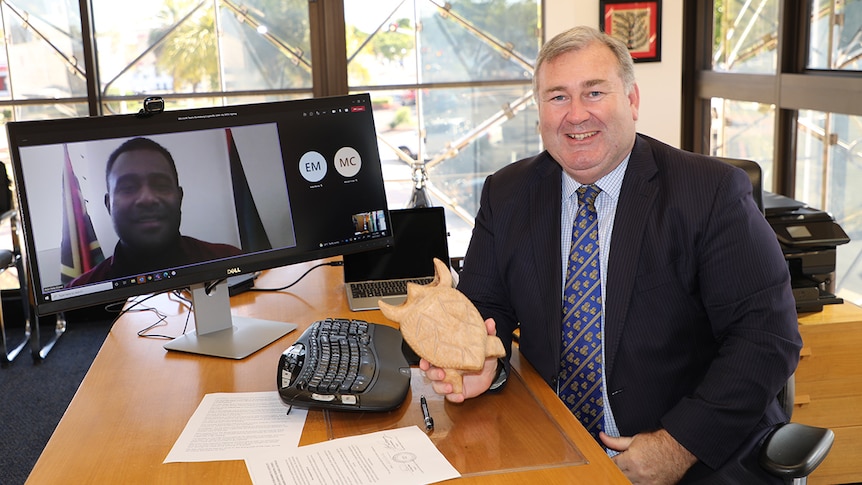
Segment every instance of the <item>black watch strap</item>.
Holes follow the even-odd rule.
[[[489,390],[493,391],[501,388],[506,381],[508,376],[507,372],[505,368],[505,363],[503,359],[499,357],[497,364],[497,368],[496,373]]]

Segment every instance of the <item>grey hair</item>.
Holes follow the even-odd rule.
[[[624,43],[617,38],[591,27],[583,26],[576,26],[555,36],[542,46],[537,58],[532,83],[534,98],[538,99],[538,87],[537,83],[538,73],[544,64],[568,52],[580,50],[595,42],[599,42],[609,48],[617,59],[620,77],[623,83],[626,94],[630,94],[635,84],[634,65],[630,52]]]

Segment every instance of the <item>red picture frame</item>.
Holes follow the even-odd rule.
[[[661,0],[643,1],[600,0],[600,29],[624,42],[628,46],[634,62],[661,62]]]

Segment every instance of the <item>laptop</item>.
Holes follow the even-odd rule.
[[[344,279],[349,308],[354,311],[379,309],[378,300],[395,305],[403,303],[406,298],[406,283],[428,284],[433,280],[434,272],[433,258],[437,258],[449,265],[448,244],[444,210],[441,206],[391,210],[390,216],[394,240],[392,247],[344,255],[343,260]]]

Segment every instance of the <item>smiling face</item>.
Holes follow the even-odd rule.
[[[143,149],[136,149],[121,153],[116,159],[107,178],[108,192],[105,197],[105,203],[112,218],[116,232],[125,245],[136,251],[155,252],[179,239],[180,211],[182,192],[168,162],[162,154],[155,150]]]
[[[580,49],[568,51],[542,64],[536,74],[536,84],[541,136],[546,149],[568,174],[581,184],[590,184],[609,173],[621,163],[633,147],[636,133],[635,123],[638,117],[639,91],[635,83],[627,93],[620,74],[617,59],[609,48],[598,42],[592,42]]]

